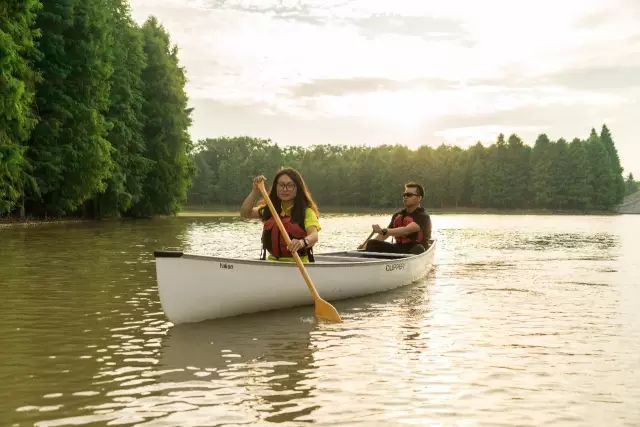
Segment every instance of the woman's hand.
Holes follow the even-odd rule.
[[[302,249],[305,248],[305,243],[303,239],[291,239],[291,244],[286,248],[292,253],[297,252]]]
[[[383,232],[381,227],[377,224],[373,224],[372,227],[373,231],[378,234],[382,234]]]
[[[260,182],[266,182],[266,177],[262,175],[259,175],[253,178],[253,188],[255,191],[259,191],[258,186]]]

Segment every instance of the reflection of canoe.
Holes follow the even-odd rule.
[[[299,362],[311,354],[310,343],[310,335],[317,325],[312,318],[313,314],[307,308],[299,307],[287,311],[283,313],[269,312],[249,314],[238,318],[219,319],[197,323],[177,325],[169,330],[167,336],[163,339],[161,363],[162,367],[170,370],[191,368],[224,370],[231,369],[231,365],[251,363],[257,361],[278,361],[294,359]]]
[[[286,311],[253,313],[238,317],[176,325],[163,338],[155,377],[163,390],[170,390],[169,398],[172,403],[183,402],[199,407],[189,411],[188,418],[192,425],[227,425],[232,418],[234,425],[245,424],[258,425],[294,422],[297,418],[307,417],[318,408],[316,400],[309,400],[314,391],[318,374],[316,366],[323,363],[322,359],[316,361],[315,354],[319,346],[313,343],[325,328],[331,331],[333,325],[318,325],[308,307],[298,307]],[[167,418],[166,424],[185,425],[183,417]]]
[[[179,251],[155,251],[156,269],[160,299],[165,313],[169,320],[177,324],[308,304],[313,301],[295,264],[183,254]],[[337,300],[380,292],[406,285],[426,275],[432,266],[435,249],[435,241],[427,251],[419,255],[401,254],[387,254],[370,252],[352,251],[318,254],[315,263],[306,264],[309,273],[320,295],[326,300]]]

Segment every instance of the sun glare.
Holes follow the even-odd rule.
[[[323,115],[332,116],[349,116],[389,126],[397,127],[401,130],[409,131],[417,128],[426,121],[437,116],[437,111],[432,104],[428,102],[429,96],[423,91],[381,91],[347,95],[338,97],[330,97],[326,96],[317,98],[317,105]]]

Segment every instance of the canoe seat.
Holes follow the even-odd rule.
[[[368,259],[361,257],[348,256],[326,255],[315,255],[316,263],[329,262],[366,262]]]
[[[402,254],[378,252],[356,251],[345,251],[341,252],[338,252],[322,254],[315,254],[316,261],[341,262],[365,262],[374,259],[400,259],[415,256],[411,254]]]
[[[345,253],[351,256],[355,256],[367,259],[367,258],[388,259],[394,259],[405,258],[409,257],[414,256],[413,254],[399,253],[374,252],[363,251],[347,251]]]

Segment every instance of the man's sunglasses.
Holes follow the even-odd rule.
[[[404,198],[408,198],[414,196],[419,196],[418,194],[409,192],[406,192],[402,194],[403,199]]]

